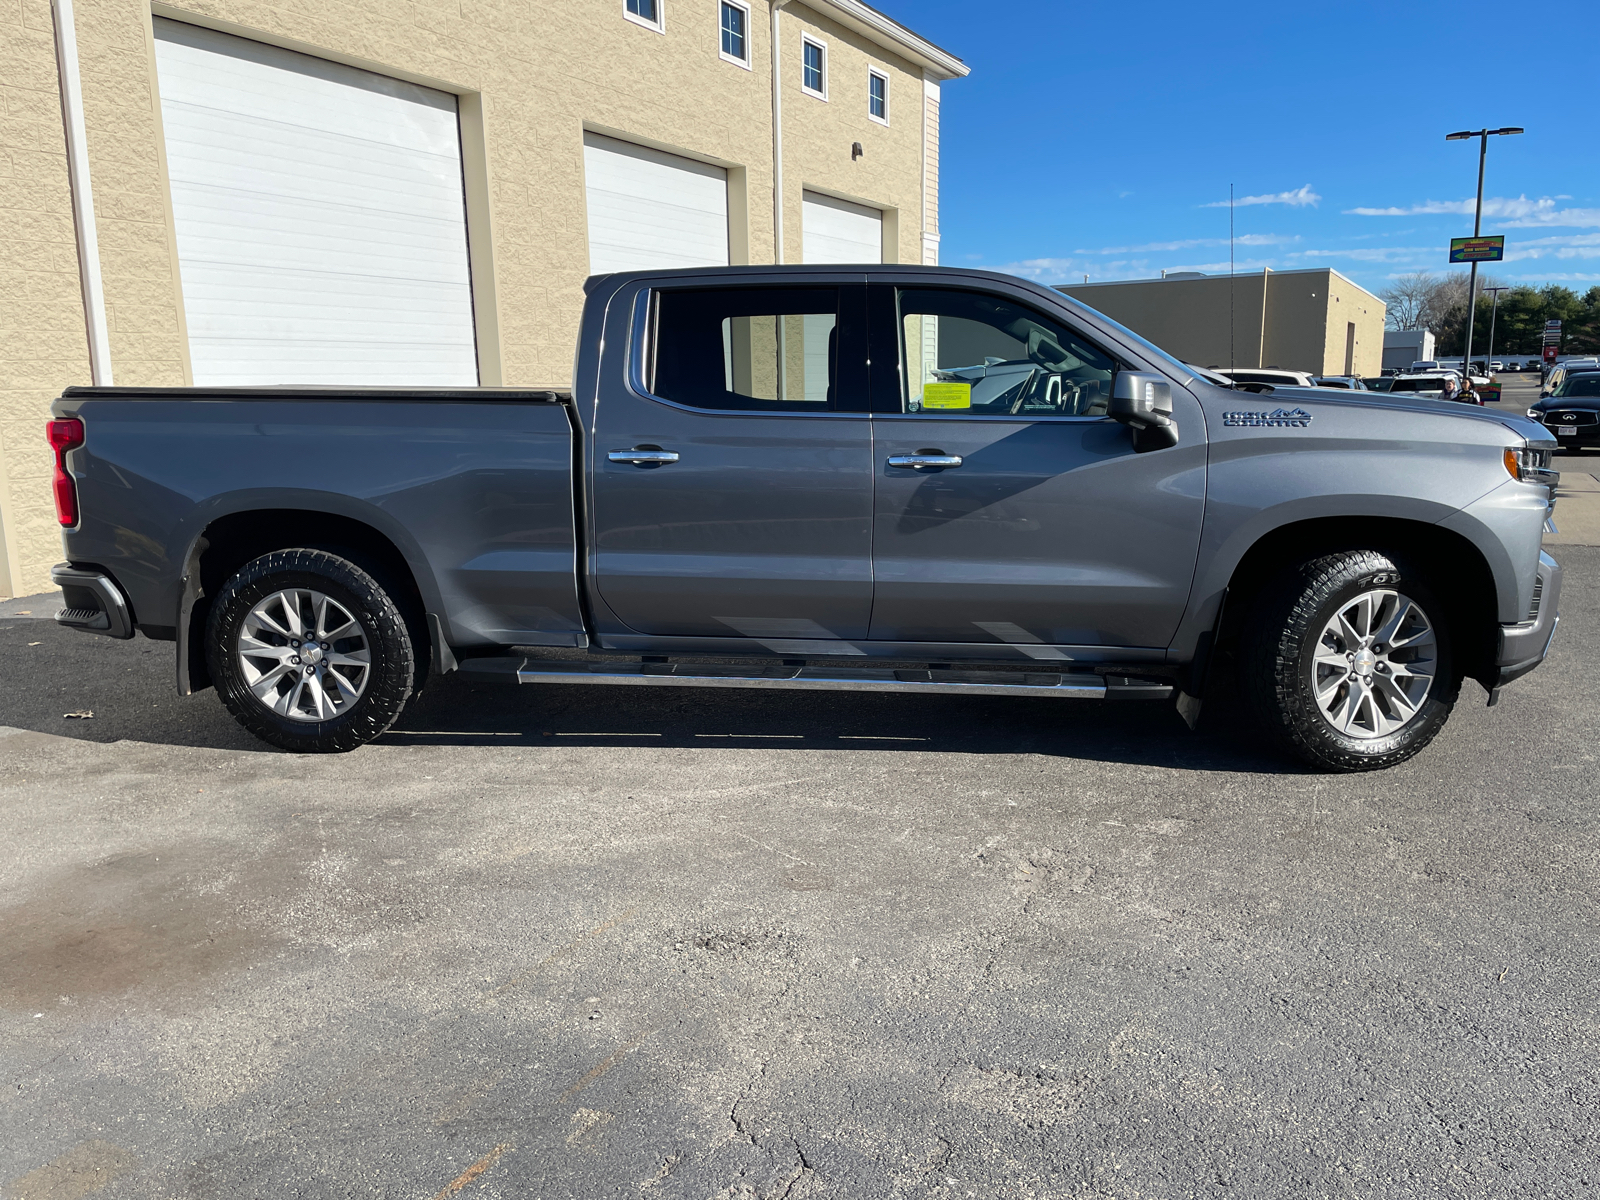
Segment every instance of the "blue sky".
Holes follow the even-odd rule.
[[[1581,292],[1600,281],[1600,103],[1592,85],[1589,44],[1600,30],[1595,0],[1549,0],[1534,10],[1475,2],[1343,3],[1172,2],[1062,3],[1057,0],[876,0],[880,8],[967,61],[973,74],[945,85],[942,154],[942,262],[996,268],[1054,283],[1151,277],[1163,270],[1228,271],[1228,185],[1234,186],[1237,269],[1332,267],[1373,291],[1410,270],[1448,271],[1449,237],[1470,235],[1478,142],[1444,142],[1447,131],[1523,125],[1526,135],[1490,139],[1483,232],[1507,237],[1507,261],[1487,269],[1509,282],[1561,282]]]

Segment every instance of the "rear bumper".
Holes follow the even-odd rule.
[[[1559,620],[1559,601],[1562,573],[1559,564],[1547,554],[1541,552],[1536,575],[1536,609],[1525,622],[1501,626],[1495,663],[1497,670],[1495,687],[1500,687],[1534,670],[1545,658]]]
[[[51,568],[51,581],[62,590],[65,606],[56,615],[56,622],[65,627],[122,639],[133,638],[135,625],[130,605],[119,587],[107,573],[91,568],[80,568],[64,563]]]

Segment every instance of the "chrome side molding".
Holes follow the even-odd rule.
[[[824,666],[774,666],[765,668],[737,665],[642,662],[568,662],[515,657],[464,659],[460,669],[469,676],[523,684],[578,684],[699,687],[747,687],[819,690],[1023,696],[1081,699],[1167,699],[1172,693],[1171,685],[1113,676],[1103,677],[1095,674],[1030,671]]]

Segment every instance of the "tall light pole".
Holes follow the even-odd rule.
[[[1494,287],[1487,287],[1482,290],[1493,294],[1491,317],[1491,325],[1486,356],[1486,363],[1492,364],[1493,354],[1493,347],[1498,301],[1498,296],[1501,292],[1512,289],[1506,286],[1498,286]]]
[[[1486,128],[1476,131],[1458,131],[1447,135],[1446,141],[1464,140],[1474,137],[1480,138],[1480,156],[1473,237],[1480,236],[1485,161],[1488,136],[1512,135],[1524,133],[1524,129],[1520,127],[1503,127],[1495,129]],[[1475,316],[1477,261],[1471,263],[1469,279],[1469,300],[1467,313],[1463,365],[1463,375],[1469,388],[1472,340]]]

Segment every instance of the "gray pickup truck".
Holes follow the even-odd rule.
[[[1554,495],[1550,434],[1525,417],[1379,393],[1227,385],[1059,293],[1006,275],[939,268],[815,266],[612,274],[589,280],[571,391],[321,388],[71,388],[55,403],[56,492],[66,539],[61,624],[107,635],[175,640],[180,694],[214,685],[234,717],[265,741],[294,751],[347,751],[383,733],[430,675],[458,670],[511,683],[799,688],[1174,702],[1192,724],[1225,659],[1236,695],[1285,749],[1328,771],[1376,769],[1408,759],[1436,736],[1469,676],[1490,694],[1542,661],[1556,625],[1561,569],[1540,547]]]

